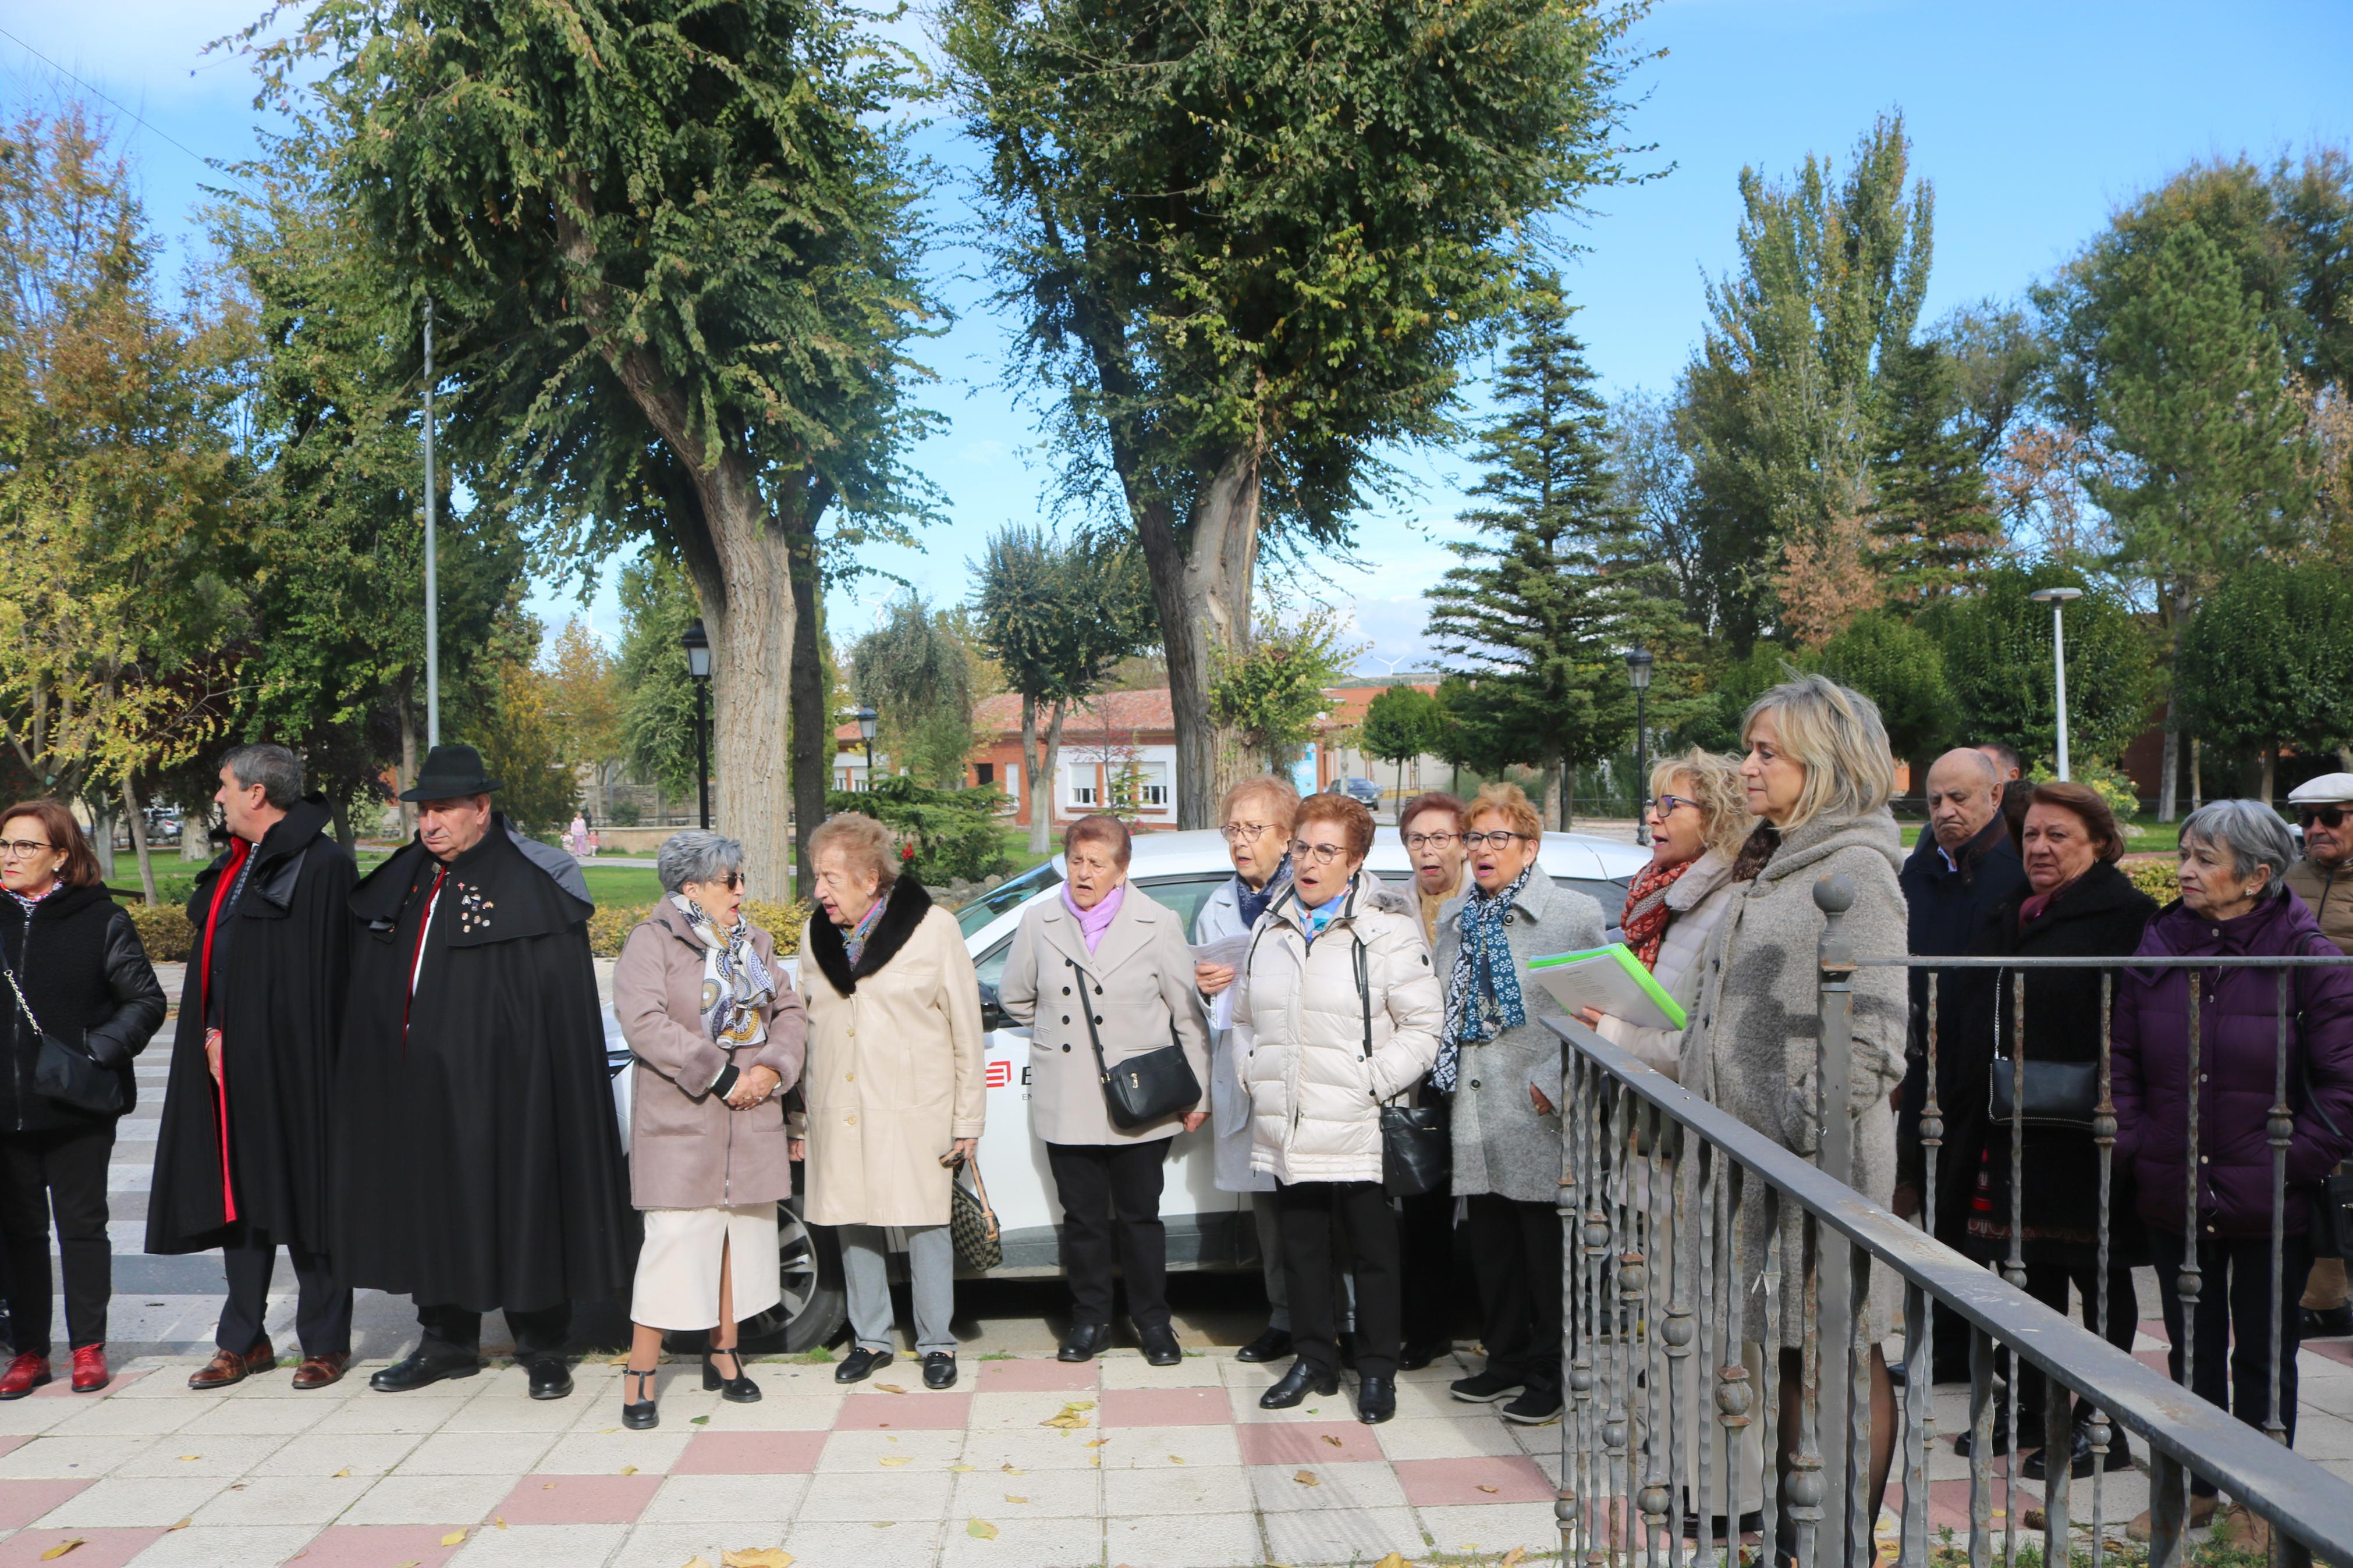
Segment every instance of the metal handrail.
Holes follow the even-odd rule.
[[[2006,1284],[1995,1275],[1816,1166],[1609,1044],[1577,1020],[1548,1017],[1542,1021],[1627,1089],[1723,1152],[1866,1253],[2074,1392],[2084,1394],[2174,1461],[2214,1479],[2313,1549],[2338,1561],[2353,1560],[2353,1487],[2315,1462],[2275,1445],[2255,1428],[2193,1394],[2079,1325]]]

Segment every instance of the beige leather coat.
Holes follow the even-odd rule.
[[[1029,1061],[1029,1117],[1033,1133],[1051,1144],[1112,1144],[1171,1138],[1180,1128],[1176,1115],[1132,1131],[1116,1127],[1107,1111],[1084,1009],[1091,1001],[1106,1061],[1114,1066],[1125,1058],[1176,1043],[1182,1047],[1206,1093],[1194,1109],[1206,1109],[1210,1068],[1207,1026],[1192,978],[1193,963],[1180,917],[1130,884],[1096,951],[1089,953],[1078,921],[1059,895],[1032,908],[1023,919],[1008,952],[998,999],[1016,1021],[1034,1026]]]
[[[944,907],[923,910],[894,952],[843,994],[812,954],[807,929],[803,934],[799,973],[808,1016],[808,1060],[803,1081],[807,1135],[805,1218],[821,1225],[930,1226],[949,1221],[951,1173],[938,1163],[955,1140],[982,1135],[986,1106],[986,1051],[976,975],[956,921]],[[889,896],[929,903],[921,888],[902,878]],[[887,910],[879,939],[892,923]],[[881,949],[870,938],[869,957]]]

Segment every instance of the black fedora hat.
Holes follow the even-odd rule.
[[[487,776],[479,751],[470,745],[455,744],[435,746],[429,752],[412,788],[400,793],[397,798],[405,802],[421,802],[458,798],[491,793],[501,787],[498,782]]]

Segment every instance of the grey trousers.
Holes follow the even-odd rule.
[[[1293,1322],[1284,1267],[1284,1253],[1280,1218],[1273,1192],[1255,1192],[1250,1194],[1255,1232],[1261,1253],[1261,1268],[1265,1292],[1270,1307],[1269,1328],[1287,1333],[1292,1331]],[[1335,1323],[1341,1332],[1354,1331],[1354,1275],[1345,1265],[1339,1268],[1335,1301]],[[1335,1243],[1335,1253],[1344,1260],[1347,1255],[1344,1240]]]
[[[888,1227],[846,1224],[837,1228],[849,1316],[858,1345],[870,1350],[892,1350],[895,1320],[888,1277]],[[907,1241],[917,1354],[955,1353],[955,1342],[950,1327],[954,1306],[955,1253],[947,1226],[902,1227]]]

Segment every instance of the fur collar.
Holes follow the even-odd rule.
[[[841,931],[819,909],[811,917],[806,942],[823,975],[838,994],[846,997],[855,993],[858,981],[877,972],[900,952],[922,923],[933,905],[927,892],[912,876],[902,874],[895,880],[886,898],[885,910],[870,935],[854,967],[849,961]]]

